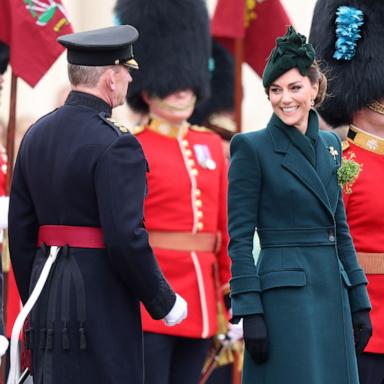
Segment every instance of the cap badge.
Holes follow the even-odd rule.
[[[216,163],[213,159],[212,157],[208,146],[203,144],[195,144],[194,147],[195,154],[198,162],[202,168],[210,170],[215,170],[216,168]]]

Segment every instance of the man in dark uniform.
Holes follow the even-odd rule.
[[[132,43],[139,37],[136,28],[126,25],[62,36],[58,41],[68,49],[68,71],[72,89],[64,105],[37,121],[27,132],[22,142],[15,167],[10,199],[9,228],[11,258],[21,299],[25,303],[31,290],[35,285],[51,245],[61,247],[56,261],[30,318],[27,341],[32,351],[32,369],[35,384],[86,383],[114,384],[129,383],[143,383],[143,360],[140,300],[154,319],[164,319],[167,325],[174,325],[186,317],[186,302],[174,293],[160,271],[149,244],[143,217],[143,203],[146,192],[146,160],[139,142],[125,128],[110,120],[111,110],[124,102],[128,86],[132,79],[129,70],[138,66],[133,57]]]

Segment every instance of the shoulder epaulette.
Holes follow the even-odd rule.
[[[121,134],[125,134],[129,132],[130,132],[128,128],[126,128],[123,124],[119,123],[115,120],[109,117],[105,116],[105,114],[103,113],[99,113],[98,116],[106,123],[114,129],[117,133]]]
[[[196,125],[191,125],[190,128],[191,129],[195,131],[202,132],[210,133],[214,133],[213,131],[205,127],[200,126]]]
[[[120,132],[125,133],[129,132],[129,129],[122,124],[111,118],[106,118],[108,121],[118,128]]]
[[[344,151],[348,149],[350,145],[348,141],[347,140],[343,140],[345,141],[342,141],[342,150]]]
[[[137,135],[141,133],[145,130],[146,126],[144,125],[138,125],[136,126],[131,129],[131,133],[136,136]]]

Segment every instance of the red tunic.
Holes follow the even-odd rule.
[[[355,161],[364,165],[358,179],[352,184],[352,193],[348,195],[344,194],[346,212],[351,234],[357,252],[378,253],[384,253],[384,151],[380,153],[379,149],[384,149],[384,140],[360,131],[360,134],[367,135],[366,140],[361,140],[363,136],[354,140],[348,138],[349,146],[344,152],[343,156],[349,157],[351,153],[355,154]],[[373,335],[364,352],[384,353],[384,273],[366,274],[369,281],[368,291],[372,305],[371,318],[373,325]],[[380,270],[384,272],[384,264]]]
[[[213,266],[217,258],[219,267],[220,283],[223,288],[227,285],[230,277],[227,249],[228,240],[226,211],[227,181],[227,165],[220,137],[210,131],[195,127],[184,127],[182,136],[177,138],[175,127],[168,132],[153,121],[150,127],[146,127],[136,136],[142,145],[149,165],[148,182],[148,193],[145,203],[145,223],[147,230],[196,233],[203,232],[215,234],[219,231],[222,237],[221,247],[218,253],[206,252],[176,251],[154,248],[155,254],[162,270],[174,290],[188,302],[188,318],[175,327],[166,327],[162,321],[154,321],[142,307],[143,330],[150,332],[196,338],[207,338],[215,334],[217,329],[216,295],[213,277]]]

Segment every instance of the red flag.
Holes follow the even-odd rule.
[[[212,35],[217,38],[229,49],[233,52],[234,46],[233,39],[244,37],[244,61],[252,67],[261,78],[268,57],[275,44],[276,38],[285,34],[287,30],[287,26],[292,24],[280,0],[265,0],[261,3],[258,3],[254,0],[254,10],[247,9],[245,0],[219,0],[215,12],[211,25]]]
[[[243,38],[245,34],[245,25],[244,21],[245,11],[245,1],[237,0],[219,0],[216,7],[214,15],[212,19],[211,26],[211,32],[213,36],[235,39],[233,38]]]
[[[20,77],[33,87],[34,87],[64,50],[63,46],[57,43],[56,39],[61,35],[73,32],[72,28],[68,20],[67,14],[60,0],[0,0],[0,40],[9,45],[10,49],[10,63],[16,76]]]

